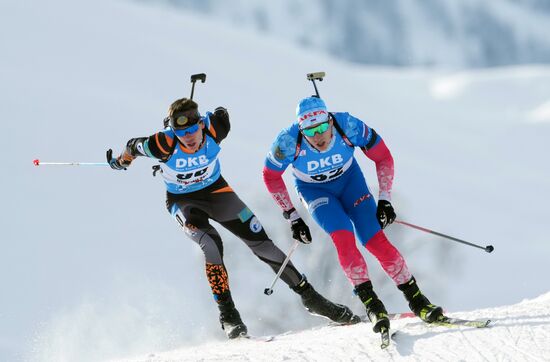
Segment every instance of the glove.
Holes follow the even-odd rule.
[[[115,170],[125,170],[129,166],[131,162],[125,161],[119,157],[117,158],[113,158],[112,155],[112,149],[108,149],[106,153],[107,162],[108,162],[110,167]]]
[[[219,106],[214,111],[214,115],[219,118],[218,119],[222,120],[227,120],[229,117],[227,109],[223,107]]]
[[[310,244],[312,240],[311,235],[309,228],[305,223],[302,218],[298,217],[298,218],[292,221],[291,222],[291,227],[293,239],[297,240],[305,244]]]
[[[387,226],[394,222],[395,218],[396,218],[396,214],[393,207],[389,201],[383,200],[379,200],[378,202],[376,215],[381,228],[383,229]]]

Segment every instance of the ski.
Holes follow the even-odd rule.
[[[387,348],[390,344],[390,334],[389,329],[383,327],[380,331],[381,341],[380,348],[383,349]]]
[[[402,313],[389,313],[388,316],[390,320],[395,320],[407,318],[414,318],[417,316],[412,312],[404,312]]]
[[[388,318],[391,320],[397,320],[407,318],[416,318],[415,314],[411,312],[405,312],[403,313],[388,313]],[[361,315],[359,317],[362,323],[363,322],[370,322],[367,315]]]
[[[479,328],[484,328],[488,327],[492,320],[488,319],[472,320],[442,316],[440,320],[427,324],[429,325],[433,325],[453,327],[461,326]],[[390,320],[396,320],[408,318],[416,318],[418,317],[411,312],[407,312],[403,313],[389,313],[388,316]],[[369,318],[365,315],[359,316],[363,322],[369,322]]]
[[[246,334],[247,335],[242,335],[236,339],[245,339],[254,341],[265,342],[270,342],[274,340],[275,338],[275,336],[254,336]]]
[[[475,320],[471,320],[458,318],[453,318],[442,316],[440,319],[434,322],[430,323],[430,325],[438,326],[451,327],[459,327],[461,326],[479,328],[484,328],[488,327],[491,321],[490,319]]]

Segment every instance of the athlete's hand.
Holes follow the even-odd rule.
[[[108,149],[106,153],[107,162],[108,162],[110,167],[115,170],[126,170],[126,169],[130,164],[131,163],[123,160],[119,157],[117,158],[113,158],[112,153],[113,153],[112,149]]]
[[[389,201],[383,200],[379,200],[378,202],[376,215],[381,228],[383,229],[387,226],[394,222],[395,218],[396,218],[396,214],[393,207]]]
[[[311,235],[309,228],[305,223],[302,218],[298,217],[297,219],[291,221],[291,228],[293,236],[293,239],[297,240],[305,244],[309,244],[312,240]]]
[[[215,109],[214,114],[217,117],[221,120],[225,120],[224,121],[228,120],[229,117],[227,109],[221,106],[220,106]]]

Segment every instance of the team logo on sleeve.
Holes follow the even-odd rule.
[[[281,161],[285,159],[285,156],[283,152],[282,151],[280,146],[276,146],[274,152],[274,157],[279,160]]]
[[[283,166],[282,162],[270,151],[268,154],[267,159],[277,167],[282,168]],[[276,152],[278,152],[277,150]]]

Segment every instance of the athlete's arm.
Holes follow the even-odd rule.
[[[394,176],[394,160],[388,148],[380,136],[376,135],[379,138],[374,146],[368,149],[366,147],[361,149],[369,159],[375,162],[377,176],[379,184],[379,200],[391,201],[391,193]]]
[[[139,156],[143,156],[162,160],[166,160],[172,155],[175,140],[169,135],[164,132],[160,132],[148,137],[133,138],[128,141],[125,149],[120,157],[125,160],[132,160]]]
[[[268,190],[271,194],[273,198],[281,209],[286,212],[294,208],[289,195],[288,190],[286,186],[282,177],[285,170],[275,170],[270,168],[266,165],[263,170],[263,179],[266,186]]]
[[[217,107],[213,113],[209,113],[208,116],[209,121],[205,124],[209,132],[214,138],[215,142],[219,144],[222,140],[226,138],[230,130],[230,124],[229,115],[227,111],[224,107]]]
[[[273,144],[266,158],[263,173],[263,180],[268,190],[279,207],[285,212],[294,208],[282,176],[287,167],[293,162],[296,149],[296,136],[293,134],[291,135],[288,130],[283,130],[278,136],[276,140]]]
[[[392,155],[381,137],[377,133],[374,129],[367,126],[364,122],[348,113],[334,113],[336,118],[352,145],[360,147],[365,155],[370,159],[375,162],[378,181],[379,183],[379,200],[391,201],[391,193],[394,175],[394,163]]]

